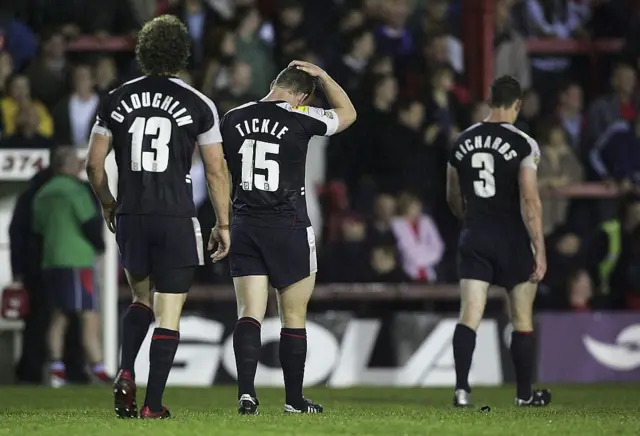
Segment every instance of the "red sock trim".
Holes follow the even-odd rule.
[[[532,334],[535,332],[532,330],[530,331],[514,331],[514,333],[526,335]]]
[[[261,328],[261,324],[256,320],[248,318],[242,318],[238,320],[236,324],[247,323],[253,324],[259,328]]]
[[[140,308],[148,311],[152,313],[153,315],[153,310],[148,306],[141,303],[139,303],[135,302],[137,303],[133,303],[128,307],[131,308]]]
[[[282,336],[286,336],[295,338],[300,339],[307,339],[306,336],[293,334],[281,332],[280,335]]]
[[[179,335],[172,336],[170,335],[155,334],[152,336],[152,340],[179,340]]]

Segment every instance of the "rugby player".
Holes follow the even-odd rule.
[[[162,403],[162,397],[179,342],[179,321],[186,295],[192,284],[197,266],[205,263],[202,236],[192,197],[190,170],[194,148],[197,143],[205,168],[207,182],[217,221],[209,246],[217,245],[217,251],[211,256],[214,262],[225,257],[229,249],[229,177],[223,155],[217,108],[210,99],[175,76],[186,67],[189,55],[190,39],[186,26],[176,17],[165,15],[148,22],[137,36],[136,57],[144,76],[130,81],[114,90],[102,101],[92,133],[87,164],[87,172],[92,186],[102,205],[104,218],[108,227],[116,236],[127,278],[133,293],[133,301],[124,315],[122,327],[122,352],[119,372],[114,385],[115,413],[121,417],[137,417],[137,410],[134,362],[155,315],[156,324],[150,348],[150,369],[144,406],[140,412],[140,418],[166,418],[171,414]],[[113,147],[118,167],[118,197],[116,201],[109,189],[104,161]]]
[[[279,355],[284,377],[286,396],[284,411],[290,413],[321,413],[323,407],[303,397],[302,390],[307,349],[307,337],[305,327],[307,304],[314,288],[317,265],[315,236],[308,217],[305,193],[305,167],[308,143],[312,136],[330,136],[346,129],[356,120],[356,112],[349,98],[340,86],[321,68],[306,62],[294,61],[273,80],[270,93],[261,100],[243,105],[226,113],[221,122],[224,152],[231,172],[233,205],[231,235],[233,243],[229,256],[237,301],[238,318],[233,337],[238,379],[239,414],[258,414],[258,402],[254,382],[261,346],[261,323],[265,315],[270,284],[277,290],[277,301],[282,324]],[[315,91],[317,82],[321,85],[332,108],[328,110],[302,105]]]
[[[522,90],[517,80],[507,75],[495,80],[491,88],[491,113],[485,121],[472,126],[458,136],[452,149],[447,170],[447,200],[454,214],[463,221],[458,250],[458,269],[461,292],[461,308],[459,322],[454,332],[453,345],[456,374],[454,401],[455,406],[471,406],[471,390],[468,379],[476,340],[476,331],[482,319],[490,284],[504,287],[508,290],[513,329],[511,340],[511,354],[515,369],[517,385],[515,404],[519,406],[547,406],[552,399],[549,390],[532,389],[535,364],[535,345],[532,314],[537,285],[544,277],[546,270],[546,258],[541,219],[542,213],[536,174],[541,152],[536,141],[513,125],[521,108]]]

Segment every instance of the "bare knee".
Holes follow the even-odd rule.
[[[286,309],[282,310],[280,315],[282,327],[284,328],[297,329],[301,329],[306,327],[306,304],[304,307],[296,308],[295,309],[290,307]]]
[[[262,323],[264,319],[265,314],[266,310],[258,305],[246,304],[249,302],[244,302],[244,304],[239,304],[237,309],[238,313],[238,319],[243,318],[250,318],[254,319],[260,323]]]
[[[154,312],[156,319],[156,327],[171,330],[178,331],[179,329],[181,315],[183,306],[186,299],[186,294],[173,294],[156,292],[154,306]]]
[[[518,312],[514,311],[512,314],[512,318],[511,322],[515,331],[526,332],[533,331],[533,319],[531,311],[527,312]]]
[[[465,304],[461,309],[459,319],[459,323],[464,325],[470,328],[475,331],[478,327],[483,317],[484,305]]]

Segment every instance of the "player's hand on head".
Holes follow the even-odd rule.
[[[321,77],[327,73],[324,70],[316,65],[308,62],[298,60],[294,60],[288,65],[291,67],[295,67],[305,72],[314,77]]]
[[[230,234],[228,226],[224,228],[220,228],[217,226],[212,229],[208,245],[208,250],[211,251],[216,250],[211,256],[211,258],[214,263],[218,262],[223,259],[228,255],[230,246]]]

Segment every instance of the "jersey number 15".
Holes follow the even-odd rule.
[[[132,124],[128,132],[132,134],[131,147],[131,167],[132,171],[138,172],[143,170],[149,172],[163,172],[167,170],[170,152],[168,144],[171,142],[172,128],[172,123],[168,118],[162,117],[152,117],[147,119],[142,117],[137,117]],[[154,136],[151,142],[151,146],[155,151],[143,151],[143,142],[145,135]]]
[[[267,154],[279,154],[279,144],[265,142],[247,139],[243,143],[239,151],[242,156],[241,181],[241,188],[246,191],[252,191],[254,186],[259,190],[270,192],[274,192],[278,190],[279,185],[280,171],[279,162],[267,159]],[[266,171],[266,175],[262,174],[254,174],[255,169]]]

